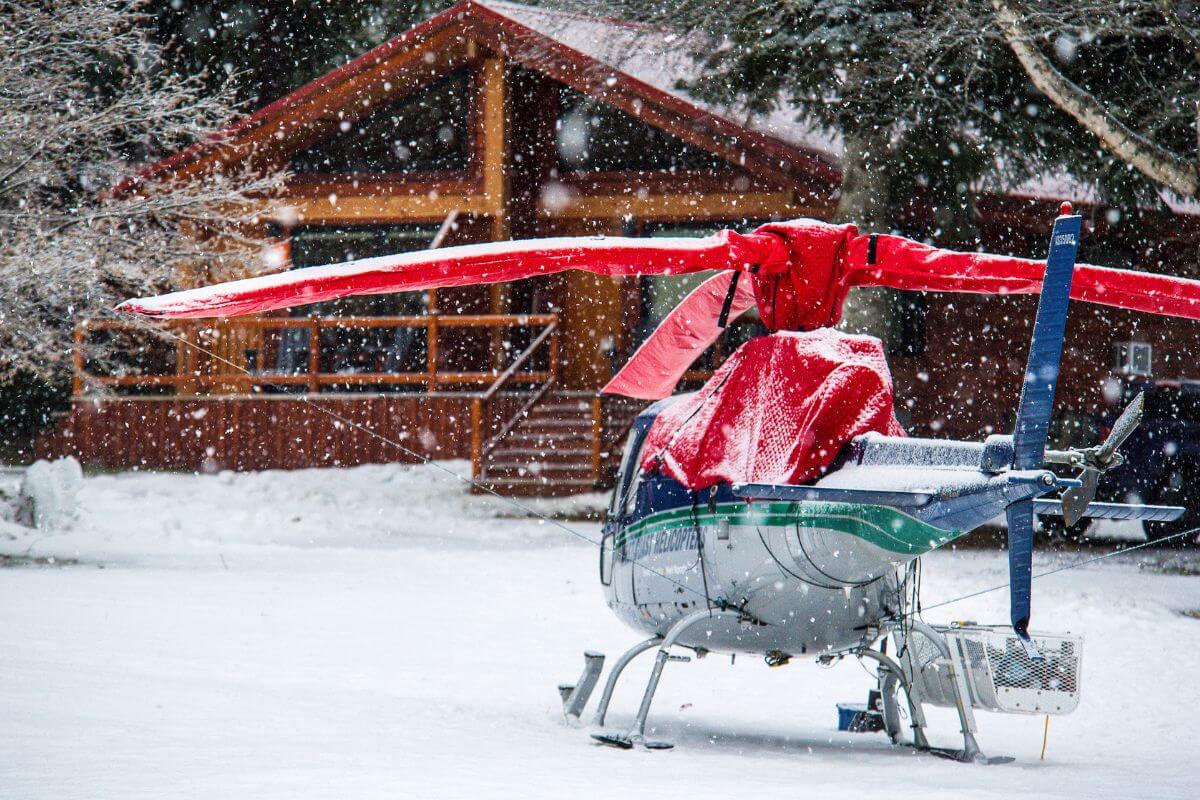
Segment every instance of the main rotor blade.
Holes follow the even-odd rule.
[[[1144,392],[1139,392],[1135,399],[1125,408],[1114,424],[1108,436],[1096,451],[1097,460],[1102,465],[1107,464],[1113,455],[1140,424],[1144,409]]]
[[[290,271],[177,292],[156,297],[130,300],[118,305],[118,310],[154,317],[183,318],[229,316],[261,312],[352,296],[504,282],[578,269],[604,275],[683,274],[712,270],[785,270],[790,262],[782,238],[768,233],[742,235],[732,231],[722,231],[705,238],[675,237],[650,238],[576,237],[477,244],[418,251]]]
[[[1034,530],[1033,525],[1034,502],[1031,498],[1011,504],[1006,510],[1008,530],[1010,586],[1010,617],[1013,630],[1023,639],[1027,639],[1031,610],[1032,556]]]
[[[849,245],[844,281],[851,286],[881,286],[898,289],[993,294],[1035,294],[1039,292],[1045,267],[1044,261],[983,253],[944,250],[901,237],[886,235],[871,236],[859,235]],[[1076,264],[1070,294],[1071,299],[1131,310],[1200,320],[1200,281],[1159,274],[1081,264]]]
[[[847,290],[854,286],[881,286],[911,290],[1004,294],[1039,293],[1044,266],[1040,260],[943,250],[896,236],[858,235],[852,226],[833,226],[814,220],[797,220],[790,223],[773,223],[745,236],[727,230],[706,238],[644,239],[585,237],[480,244],[395,255],[287,272],[123,303],[120,310],[158,317],[200,317],[253,313],[350,296],[511,281],[575,268],[608,275],[671,274],[730,269],[752,272],[751,282],[772,298],[772,319],[779,330],[809,330],[837,323]],[[1200,281],[1163,275],[1078,264],[1071,290],[1071,298],[1138,311],[1200,319]]]
[[[751,281],[739,279],[730,299],[731,284],[740,273],[727,271],[708,279],[683,299],[655,329],[629,360],[601,391],[607,394],[616,394],[655,401],[670,396],[688,368],[725,330],[718,324],[722,309],[728,299],[727,321],[734,319],[756,305]]]

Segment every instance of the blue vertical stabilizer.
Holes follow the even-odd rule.
[[[1056,220],[1051,237],[1051,244],[1029,351],[1014,433],[1014,469],[1030,469],[1042,466],[1059,369],[1072,279],[1081,227],[1081,216],[1061,216]]]
[[[1052,232],[1050,249],[1032,336],[1013,438],[1013,468],[1019,470],[1037,469],[1042,466],[1059,370],[1073,273],[1081,229],[1081,216],[1064,214],[1056,219]],[[1007,511],[1009,552],[1011,622],[1017,634],[1027,640],[1031,603],[1031,568],[1033,541],[1033,502],[1025,499],[1010,506]]]

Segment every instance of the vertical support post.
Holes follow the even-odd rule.
[[[84,367],[84,347],[88,322],[85,318],[75,326],[73,333],[73,351],[72,355],[73,363],[72,390],[73,397],[82,395]]]
[[[553,328],[550,339],[549,346],[549,364],[550,378],[552,382],[557,382],[559,374],[559,332],[558,321],[557,316],[552,324]]]
[[[480,71],[480,122],[482,145],[483,193],[487,201],[492,222],[492,236],[494,240],[505,240],[509,235],[508,204],[510,189],[507,173],[507,89],[505,75],[506,65],[503,57],[491,57],[483,59]]]
[[[472,475],[473,480],[480,480],[482,473],[482,441],[483,433],[482,429],[483,407],[484,402],[481,397],[477,397],[472,400],[471,411],[471,453]]]
[[[427,391],[431,393],[436,391],[438,386],[437,364],[438,358],[439,316],[436,308],[429,313],[426,326],[427,330]]]
[[[443,246],[446,240],[454,230],[460,213],[456,208],[447,214],[430,244],[429,249],[437,249]],[[425,294],[426,306],[426,315],[432,315],[438,313],[437,289],[428,289]]]
[[[308,385],[309,392],[315,394],[319,392],[320,388],[319,374],[320,366],[320,326],[318,317],[313,316],[309,318],[308,328],[309,332]]]
[[[603,428],[603,402],[601,396],[595,395],[592,400],[591,474],[593,482],[598,483],[601,477],[601,455]]]
[[[482,60],[479,83],[480,99],[480,122],[482,145],[482,186],[491,218],[491,241],[504,241],[511,237],[509,207],[511,189],[507,171],[508,153],[508,88],[506,84],[506,63],[502,57],[489,57]],[[505,356],[503,344],[505,329],[500,326],[494,326],[489,329],[490,359],[493,370],[502,370]],[[494,284],[489,287],[490,309],[491,314],[502,314],[508,312],[509,294],[507,285]]]
[[[188,320],[183,322],[178,330],[182,341],[177,342],[176,348],[176,395],[195,395],[199,393],[200,367],[197,348],[200,344],[199,337],[200,323]]]

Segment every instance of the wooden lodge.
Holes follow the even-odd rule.
[[[259,233],[284,270],[421,248],[554,235],[701,235],[722,227],[750,228],[768,220],[804,216],[829,218],[840,178],[837,148],[788,116],[734,122],[731,116],[689,99],[674,88],[687,63],[646,28],[505,3],[466,1],[235,123],[220,135],[153,166],[141,178],[197,176],[235,159],[290,171],[280,210]],[[77,454],[85,463],[109,467],[204,469],[289,468],[409,460],[417,456],[471,459],[474,475],[506,491],[571,492],[602,485],[637,404],[595,393],[699,277],[610,278],[572,272],[510,284],[349,299],[271,315],[174,325],[167,340],[147,342],[115,321],[84,321],[78,326],[75,389],[71,411],[40,442],[44,454]],[[890,294],[873,327],[888,339],[902,418],[916,433],[975,435],[1011,421],[1024,351],[1034,300]],[[1097,418],[1115,344],[1149,343],[1155,364],[1178,375],[1200,343],[1200,327],[1125,314],[1074,313],[1060,392],[1080,418]],[[1141,217],[1138,223],[1159,225],[1161,250],[1123,251],[1120,227],[1101,207],[1083,203],[1093,260],[1156,270],[1192,269],[1198,229],[1192,216]],[[988,249],[1039,256],[1060,197],[1033,192],[1025,196],[982,194],[980,229]],[[756,329],[754,318],[741,320],[688,376],[695,382]],[[98,345],[140,354],[118,373],[95,370],[85,353]]]

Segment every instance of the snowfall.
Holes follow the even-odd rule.
[[[597,580],[596,548],[522,509],[470,493],[444,470],[462,473],[466,464],[446,464],[210,475],[126,473],[87,476],[79,487],[74,511],[35,529],[17,522],[12,472],[0,494],[0,653],[0,798],[273,798],[856,797],[878,792],[907,797],[1193,797],[1200,773],[1195,718],[1200,699],[1195,657],[1200,651],[1200,561],[1149,549],[1045,577],[1035,582],[1035,627],[1084,635],[1083,702],[1073,715],[1050,718],[1044,759],[1045,718],[979,713],[980,744],[989,755],[1014,755],[1014,764],[965,765],[890,746],[883,735],[837,732],[836,702],[863,702],[873,680],[853,657],[826,668],[807,661],[772,670],[752,657],[669,664],[650,716],[653,737],[676,742],[673,751],[610,750],[564,720],[556,685],[578,678],[585,648],[616,655],[639,638],[608,613]],[[1004,554],[988,547],[935,552],[923,561],[926,606],[1005,582]],[[928,612],[927,620],[1006,618],[1006,594],[999,590]],[[617,693],[609,723],[619,729],[631,721],[651,660],[643,655]],[[1035,567],[1043,571],[1137,542],[1138,532],[1125,527],[1097,548],[1039,555]],[[537,504],[537,511],[571,518],[604,502],[598,495]],[[957,725],[950,712],[929,709],[933,743],[955,746]],[[579,536],[597,538],[596,522],[564,521]]]

